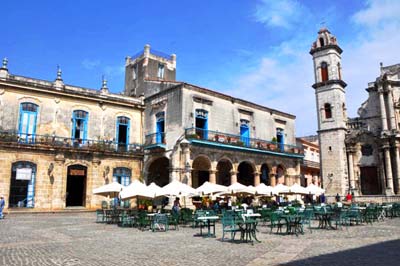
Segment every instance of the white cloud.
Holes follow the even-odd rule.
[[[295,0],[279,0],[281,1],[273,0],[262,0],[261,3],[256,6],[256,10],[254,16],[256,21],[264,24],[270,27],[280,27],[288,29],[293,27],[296,23],[302,19],[304,19],[304,15],[307,13],[305,7]]]
[[[91,70],[99,66],[100,64],[100,60],[96,60],[84,59],[81,63],[84,68],[88,70]]]
[[[356,116],[361,103],[366,100],[368,96],[364,89],[368,82],[374,81],[379,74],[379,63],[383,62],[384,66],[399,63],[398,49],[400,41],[400,16],[397,15],[400,13],[400,1],[378,1],[369,1],[366,8],[355,13],[352,19],[356,26],[361,27],[356,35],[346,43],[341,44],[344,51],[342,56],[343,60],[343,68],[344,80],[348,83],[347,94],[347,105],[349,108],[348,116]]]
[[[263,1],[263,5],[258,7],[256,13],[257,21],[270,26],[279,26],[290,32],[293,37],[281,43],[276,47],[263,55],[256,68],[239,77],[234,90],[230,91],[234,96],[244,98],[269,107],[296,115],[296,132],[298,136],[316,134],[317,122],[314,90],[311,86],[314,82],[312,58],[308,53],[311,44],[317,36],[317,30],[314,26],[318,19],[311,15],[302,20],[297,20],[296,14],[305,12],[307,8],[294,1],[270,1]],[[400,41],[400,1],[375,0],[368,2],[366,6],[351,17],[351,23],[346,25],[345,36],[337,36],[339,44],[344,51],[342,55],[343,77],[348,85],[346,89],[346,98],[349,117],[357,116],[357,110],[368,96],[365,90],[368,82],[373,81],[379,74],[379,62],[389,65],[399,63],[398,48]],[[341,25],[331,17],[330,25]],[[297,24],[295,29],[290,28],[295,21]],[[290,8],[298,5],[297,11]],[[286,17],[288,21],[281,21]],[[290,18],[291,14],[295,18]]]
[[[397,21],[399,17],[400,11],[400,1],[396,0],[369,0],[367,6],[367,8],[359,11],[353,16],[353,20],[357,23],[364,24],[368,26],[373,27],[377,26],[383,23]]]

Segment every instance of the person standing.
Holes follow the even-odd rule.
[[[176,197],[175,201],[174,201],[172,209],[174,213],[175,212],[177,214],[179,214],[180,208],[181,208],[180,199],[179,197]]]
[[[340,196],[338,192],[336,196],[335,199],[336,197],[336,202],[339,202],[340,200]]]
[[[0,219],[3,219],[4,218],[3,214],[3,210],[5,205],[5,201],[3,196],[1,194],[0,199]]]

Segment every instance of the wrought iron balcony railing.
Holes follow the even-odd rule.
[[[241,147],[245,147],[254,149],[270,151],[277,152],[281,153],[304,154],[303,148],[298,146],[274,142],[253,138],[243,137],[243,136],[220,132],[216,131],[206,130],[199,128],[189,128],[185,130],[185,135],[186,139],[193,140],[201,140],[235,146]]]
[[[160,146],[160,147],[165,145],[165,137],[166,133],[164,132],[158,132],[156,133],[152,133],[145,136],[145,142],[144,146],[146,147],[153,146]]]
[[[139,153],[144,151],[142,145],[134,143],[127,144],[125,143],[118,143],[114,141],[99,140],[85,139],[75,139],[66,137],[62,137],[53,135],[43,135],[29,134],[14,132],[0,132],[0,143],[4,144],[19,145],[23,145],[35,147],[49,147],[59,149],[68,149],[83,150],[97,152],[127,153]]]

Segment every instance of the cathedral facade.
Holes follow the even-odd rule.
[[[356,196],[369,196],[373,195],[390,196],[400,194],[400,158],[399,154],[400,140],[400,65],[381,67],[380,76],[374,81],[369,83],[367,88],[368,98],[361,106],[358,111],[358,118],[348,118],[346,112],[345,83],[342,78],[341,57],[342,50],[339,46],[336,39],[327,29],[323,27],[318,33],[317,40],[313,43],[310,53],[313,57],[314,65],[315,83],[312,87],[315,89],[318,118],[318,130],[320,146],[321,169],[324,187],[329,195],[352,193]]]

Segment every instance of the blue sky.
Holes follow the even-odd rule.
[[[298,136],[316,134],[317,124],[314,89],[310,88],[314,81],[312,59],[308,52],[320,26],[326,25],[335,36],[344,51],[342,55],[343,77],[348,84],[347,93],[348,116],[353,117],[357,115],[357,109],[367,97],[364,88],[379,75],[379,62],[389,65],[399,63],[398,45],[400,41],[400,0],[379,0],[361,1],[353,0],[331,1],[260,0],[250,1],[241,0],[163,1],[70,1],[4,1],[1,5],[2,37],[0,43],[0,57],[8,57],[10,73],[49,80],[55,80],[57,63],[62,67],[64,83],[98,89],[101,85],[101,76],[105,74],[112,92],[122,92],[124,81],[124,57],[137,53],[148,42],[152,48],[170,54],[177,53],[177,79],[219,91],[296,115],[296,131]]]

